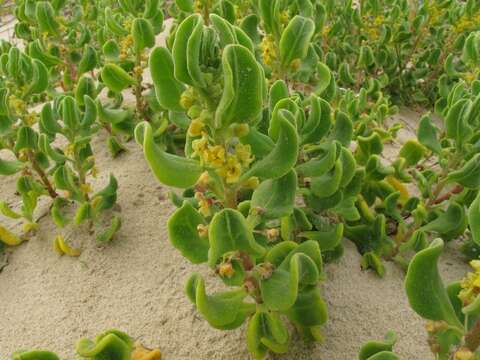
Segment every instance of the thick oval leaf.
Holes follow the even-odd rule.
[[[442,239],[435,239],[428,248],[417,253],[411,261],[406,275],[405,286],[409,302],[413,310],[426,319],[436,321],[444,320],[451,326],[457,327],[463,331],[463,325],[459,320],[451,303],[439,273],[437,263],[444,246]]]
[[[197,161],[164,152],[154,141],[153,132],[149,123],[144,122],[137,125],[135,132],[135,138],[143,147],[145,157],[151,169],[159,181],[166,185],[182,188],[188,188],[195,184],[202,173],[202,169]]]
[[[262,69],[251,52],[246,48],[240,45],[228,45],[224,50],[222,56],[222,67],[224,80],[224,85],[223,94],[221,98],[215,114],[215,127],[222,128],[227,126],[234,122],[239,123],[249,123],[257,119],[262,110],[264,90],[264,75]]]
[[[136,84],[136,80],[131,76],[123,69],[119,66],[113,63],[109,63],[104,66],[101,72],[101,77],[104,84],[111,90],[118,93],[120,92],[129,86]]]
[[[280,111],[278,120],[279,132],[278,139],[275,146],[269,154],[262,159],[258,161],[246,172],[240,177],[239,182],[245,181],[251,177],[254,176],[267,179],[272,178],[277,178],[283,176],[290,171],[297,161],[298,153],[298,136],[295,128]]]
[[[257,243],[249,226],[242,214],[238,211],[233,209],[224,209],[214,215],[209,227],[209,239],[210,247],[208,255],[208,265],[213,269],[220,258],[226,253],[230,251],[244,251],[255,259],[264,255],[265,249]]]
[[[180,106],[180,98],[185,88],[182,84],[175,79],[174,72],[174,65],[172,56],[166,48],[158,47],[151,52],[149,62],[149,66],[155,90],[156,97],[160,105],[168,110],[181,112],[185,110]]]
[[[260,213],[263,218],[270,219],[277,219],[292,213],[295,202],[295,198],[297,186],[297,174],[292,170],[281,178],[267,180],[261,183],[259,187],[255,190],[252,196],[251,205],[251,209],[261,209]]]
[[[209,242],[207,237],[201,237],[198,232],[197,228],[200,224],[205,225],[205,220],[189,202],[185,201],[181,207],[176,210],[168,220],[168,228],[170,241],[187,259],[193,263],[199,263],[206,262],[208,258]]]
[[[196,304],[198,310],[204,317],[212,327],[223,330],[238,328],[244,322],[247,317],[255,311],[255,304],[242,302],[248,293],[242,288],[237,290],[222,292],[211,295],[206,294],[204,279],[198,274],[193,274],[187,282],[185,291],[190,300]]]
[[[284,31],[282,33],[279,45],[280,55],[282,66],[287,67],[296,59],[303,60],[307,54],[309,45],[315,30],[315,24],[311,19],[296,15],[288,24]]]

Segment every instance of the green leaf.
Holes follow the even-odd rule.
[[[262,298],[268,309],[280,311],[285,311],[292,307],[297,299],[299,288],[310,285],[314,285],[318,282],[319,276],[319,271],[317,266],[313,260],[307,255],[302,253],[295,253],[289,258],[288,268],[284,260],[281,266],[274,270],[272,274],[269,278],[265,279],[260,282],[260,287]]]
[[[287,316],[299,329],[302,335],[308,340],[318,340],[318,337],[314,336],[315,329],[326,322],[328,318],[327,310],[327,306],[325,302],[322,298],[318,287],[312,285],[299,292],[297,299],[293,306],[285,312]]]
[[[307,162],[301,164],[296,167],[297,172],[302,176],[313,177],[318,177],[323,175],[329,171],[335,166],[337,158],[337,144],[334,142],[329,142],[322,146],[323,154],[321,157],[312,159]]]
[[[310,99],[310,103],[311,109],[307,121],[305,125],[302,129],[302,144],[306,144],[319,141],[329,132],[332,125],[332,120],[331,109],[330,105],[327,101],[316,96],[312,95]]]
[[[480,187],[480,153],[477,153],[463,165],[463,167],[455,171],[450,171],[446,179],[450,182],[455,182],[460,184],[468,188],[475,189]]]
[[[46,67],[42,62],[37,59],[32,59],[32,78],[30,84],[26,93],[29,94],[37,94],[41,93],[47,89],[49,84],[48,71]]]
[[[185,290],[190,300],[196,305],[198,310],[213,328],[227,330],[236,328],[243,324],[246,318],[255,311],[255,304],[249,303],[244,303],[243,301],[247,295],[246,291],[242,288],[236,290],[217,293],[210,295],[206,294],[204,279],[198,274],[193,274],[187,282]]]
[[[121,221],[120,217],[116,216],[112,218],[112,220],[110,225],[102,232],[96,236],[96,240],[100,243],[106,243],[112,240],[114,236],[118,231],[121,227]]]
[[[202,169],[199,164],[195,160],[182,157],[167,153],[164,151],[154,142],[152,129],[149,123],[144,122],[137,125],[135,132],[135,137],[138,143],[142,145],[145,157],[151,169],[159,181],[165,185],[183,188],[188,188],[195,184],[202,173]]]
[[[277,141],[274,147],[269,154],[262,159],[254,163],[253,166],[240,177],[239,182],[242,182],[253,176],[268,179],[281,177],[288,173],[296,163],[299,149],[298,148],[298,136],[295,127],[287,119],[285,115],[285,110],[278,111],[278,119],[279,133]]]
[[[17,173],[23,169],[24,165],[22,162],[15,160],[5,160],[0,158],[0,175],[9,176],[9,175],[13,175]]]
[[[424,154],[424,149],[422,145],[415,140],[408,140],[402,147],[399,152],[399,156],[404,158],[406,161],[405,166],[411,166],[416,164],[423,158]]]
[[[26,149],[34,150],[37,149],[38,139],[38,134],[31,128],[27,126],[22,126],[18,131],[17,135],[17,139],[15,145],[15,151],[18,152],[21,150]]]
[[[339,141],[343,146],[348,147],[353,137],[353,125],[352,121],[348,115],[342,111],[338,111],[336,114],[334,127],[333,132],[333,138]]]
[[[138,54],[142,53],[145,48],[152,48],[155,44],[155,37],[154,30],[151,24],[148,20],[141,18],[135,18],[132,25],[131,32],[133,39],[135,51]]]
[[[208,237],[201,237],[198,232],[197,228],[199,224],[206,225],[204,218],[199,213],[189,202],[184,201],[183,205],[174,212],[168,221],[168,227],[169,237],[174,247],[178,249],[182,254],[186,258],[193,263],[202,263],[208,261],[208,256],[209,244]]]
[[[251,230],[242,214],[236,210],[226,208],[215,214],[209,226],[209,238],[210,248],[208,254],[208,265],[213,269],[220,258],[226,253],[230,251],[244,251],[254,258],[259,258],[265,254],[265,249],[257,243]]]
[[[151,52],[149,62],[149,66],[152,78],[154,84],[156,97],[160,105],[168,110],[181,112],[185,110],[180,106],[180,98],[185,88],[182,84],[175,79],[174,72],[174,65],[172,56],[166,48],[158,47]]]
[[[420,120],[417,135],[419,142],[426,147],[432,151],[439,154],[441,150],[441,146],[438,140],[437,135],[437,130],[432,123],[430,116],[428,114],[423,116]]]
[[[420,230],[427,231],[432,231],[442,235],[447,240],[459,235],[465,230],[467,218],[465,212],[465,207],[453,201],[449,206],[446,211],[442,212],[437,218],[423,226]]]
[[[278,314],[273,312],[263,312],[257,311],[250,319],[247,330],[247,347],[250,353],[257,359],[263,359],[269,350],[276,353],[284,353],[288,350],[289,340],[289,336],[287,328]]]
[[[55,12],[50,2],[46,1],[39,1],[36,5],[35,15],[40,31],[48,34],[54,36],[58,35],[59,25],[55,18]]]
[[[192,14],[180,23],[176,31],[172,52],[174,63],[174,73],[177,80],[186,84],[202,88],[206,86],[205,80],[200,68],[200,54],[202,42],[203,24],[203,18],[198,14]]]
[[[320,198],[325,198],[331,196],[336,192],[337,192],[340,186],[343,174],[343,168],[341,160],[337,160],[333,168],[329,171],[321,176],[312,178],[311,183],[311,189],[314,195]]]
[[[83,55],[78,65],[78,76],[79,76],[87,72],[94,70],[98,63],[98,58],[97,53],[94,47],[90,45],[86,45],[83,52]]]
[[[271,112],[274,109],[276,104],[281,100],[289,97],[289,91],[288,87],[284,81],[280,79],[275,81],[270,88],[269,95],[269,108]]]
[[[382,352],[388,351],[392,351],[392,349],[396,341],[396,334],[391,331],[386,334],[384,341],[372,341],[368,342],[362,346],[359,352],[359,357],[358,355],[359,360],[370,360],[372,356]]]
[[[136,84],[136,80],[131,76],[123,69],[119,66],[113,63],[109,63],[103,66],[101,73],[101,77],[104,84],[111,90],[118,93],[120,92],[129,86]]]
[[[293,212],[294,205],[297,186],[297,176],[294,170],[292,170],[282,177],[275,179],[270,179],[263,182],[260,185],[253,193],[251,201],[251,209],[261,209],[260,213],[263,218],[270,219],[274,219],[289,215]]]
[[[85,358],[88,358],[96,360],[130,360],[133,347],[133,343],[130,337],[126,334],[117,330],[110,330],[96,337],[94,341],[87,339],[82,339],[77,342],[76,346],[76,350],[79,355]]]
[[[300,237],[303,237],[317,242],[321,251],[327,251],[332,250],[338,246],[341,242],[343,237],[344,227],[342,223],[333,225],[330,230],[312,231],[306,231],[299,234]]]
[[[459,320],[451,303],[440,276],[437,265],[438,259],[443,251],[444,245],[442,239],[435,239],[428,248],[417,253],[411,261],[406,275],[405,286],[409,302],[413,310],[426,319],[436,321],[444,320],[450,325],[458,328],[463,332],[463,325]]]
[[[468,218],[470,230],[472,234],[472,238],[475,243],[479,245],[480,245],[480,192],[475,199],[471,204],[468,211]]]
[[[224,87],[223,94],[221,98],[215,114],[215,126],[218,128],[223,128],[234,122],[239,123],[250,123],[258,118],[262,110],[264,93],[264,75],[262,69],[251,52],[246,48],[241,45],[227,45],[224,50],[222,56],[222,66]]]
[[[280,58],[283,67],[287,67],[296,59],[302,60],[306,57],[309,45],[315,30],[315,24],[311,19],[296,15],[288,24],[284,31],[282,33],[279,44]]]
[[[60,360],[60,359],[57,355],[53,353],[48,351],[38,350],[33,350],[31,351],[25,351],[17,352],[12,355],[12,360]]]

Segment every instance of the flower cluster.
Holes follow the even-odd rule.
[[[471,260],[470,265],[474,270],[474,272],[469,272],[463,280],[462,278],[461,285],[462,289],[458,296],[462,301],[466,305],[472,303],[480,292],[480,260]]]

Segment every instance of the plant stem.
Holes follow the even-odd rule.
[[[39,165],[36,160],[33,153],[29,150],[28,155],[29,159],[33,169],[38,175],[40,178],[48,193],[51,198],[55,199],[58,195],[54,189],[47,176],[43,170]]]
[[[142,82],[143,80],[141,68],[142,69],[141,53],[136,53],[136,60],[135,73],[136,83],[134,91],[135,92],[136,106],[137,115],[144,120],[148,120],[145,110],[145,108],[142,96]]]
[[[237,206],[237,190],[231,187],[226,184],[224,184],[224,188],[225,200],[224,206],[227,208],[231,208],[235,209]]]

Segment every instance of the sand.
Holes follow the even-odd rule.
[[[150,172],[139,146],[133,142],[127,144],[128,152],[113,160],[105,147],[105,133],[100,132],[94,141],[93,147],[101,173],[94,183],[96,188],[102,187],[112,171],[119,181],[119,205],[123,222],[122,228],[112,243],[103,248],[97,246],[95,239],[80,231],[68,235],[73,244],[82,248],[83,252],[79,258],[60,257],[53,251],[52,240],[59,233],[49,216],[42,217],[38,234],[29,241],[8,252],[8,264],[0,274],[0,359],[8,359],[13,350],[39,348],[54,350],[63,359],[74,359],[74,342],[82,337],[92,337],[108,328],[118,328],[141,340],[147,346],[160,348],[165,360],[187,359],[250,359],[245,344],[244,327],[234,331],[224,332],[213,329],[204,321],[184,296],[183,285],[190,273],[197,271],[204,275],[209,285],[218,284],[217,280],[205,265],[195,266],[188,263],[170,244],[167,237],[166,222],[173,208],[167,197],[168,189],[159,184]],[[387,274],[382,280],[371,272],[360,271],[360,256],[351,242],[345,240],[345,254],[337,263],[326,265],[327,279],[321,287],[329,308],[330,319],[324,328],[325,343],[305,345],[294,333],[289,354],[271,357],[275,359],[306,359],[345,360],[356,359],[359,347],[367,340],[380,339],[389,330],[395,330],[398,336],[397,351],[402,359],[413,360],[433,359],[427,346],[423,320],[409,308],[403,287],[404,272],[393,263],[386,263]],[[447,282],[462,277],[468,268],[462,261],[455,246],[448,246],[441,260],[441,270]],[[0,197],[15,207],[20,203],[14,192],[14,180],[2,177],[0,181]],[[401,131],[400,142],[413,137],[410,125],[415,123],[418,113],[404,110],[395,118],[407,124],[407,129]],[[43,201],[38,210],[38,216],[42,216],[48,209],[48,201]],[[18,225],[7,221],[12,230],[18,230]]]

